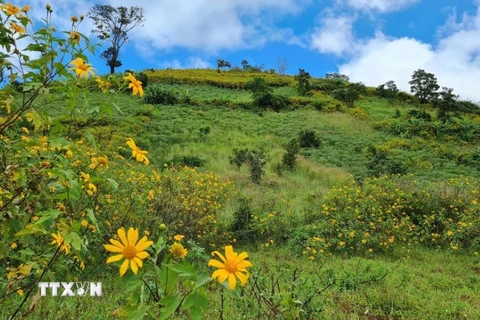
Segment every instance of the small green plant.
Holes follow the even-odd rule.
[[[296,159],[297,155],[300,150],[300,146],[298,141],[297,139],[293,139],[285,146],[286,152],[283,156],[282,161],[283,166],[287,168],[288,170],[292,170],[295,168],[296,164]]]
[[[249,199],[243,197],[239,199],[239,207],[234,213],[234,220],[230,228],[238,240],[252,239],[252,235],[254,224],[253,213]]]
[[[315,131],[311,130],[304,130],[299,133],[298,140],[299,144],[301,148],[319,148],[320,146],[320,141]]]
[[[241,150],[233,149],[234,155],[229,157],[230,164],[237,166],[238,171],[243,164],[248,164],[250,168],[250,176],[253,183],[259,184],[264,173],[264,167],[266,163],[264,159],[265,155],[263,151],[259,150],[251,150],[245,149]]]
[[[311,85],[310,81],[311,77],[310,74],[303,69],[299,69],[299,73],[295,76],[295,80],[297,81],[297,89],[299,94],[303,96],[307,95],[308,93],[311,89]]]
[[[156,105],[162,104],[167,105],[172,105],[178,103],[180,99],[179,98],[177,92],[172,89],[163,86],[158,84],[153,84],[146,88],[144,92],[144,97],[143,99],[144,103]]]

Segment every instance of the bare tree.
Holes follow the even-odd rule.
[[[277,57],[277,69],[279,74],[281,75],[285,75],[286,71],[287,70],[289,66],[289,62],[287,58],[285,57]]]

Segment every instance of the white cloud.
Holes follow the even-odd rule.
[[[458,23],[448,22],[445,31],[448,35],[440,39],[437,45],[433,46],[411,38],[396,38],[390,39],[379,33],[373,38],[358,46],[357,50],[352,59],[339,67],[339,72],[346,74],[354,81],[361,81],[368,85],[376,86],[389,80],[395,80],[398,86],[404,90],[409,91],[408,83],[414,70],[421,68],[436,75],[440,85],[454,88],[456,93],[465,98],[480,101],[480,92],[478,88],[478,79],[480,79],[480,42],[476,40],[480,38],[480,11],[473,17],[466,16]]]
[[[276,17],[299,12],[309,0],[296,1],[292,0],[267,0],[263,1],[251,0],[212,1],[206,0],[185,0],[181,1],[167,0],[152,1],[148,0],[109,0],[109,4],[117,6],[122,5],[129,6],[134,5],[146,8],[146,20],[144,28],[138,28],[132,31],[132,39],[138,48],[143,48],[142,52],[154,50],[162,50],[180,47],[191,49],[197,49],[212,53],[222,49],[232,49],[260,46],[269,41],[278,41],[289,35],[288,30],[279,30],[273,26],[272,22]]]
[[[168,61],[166,61],[160,64],[160,66],[164,68],[183,69],[205,69],[210,67],[211,66],[208,61],[205,60],[199,57],[189,57],[182,63],[180,60],[176,59]]]
[[[353,43],[354,43],[353,26],[354,18],[345,16],[336,17],[334,16],[329,16],[323,19],[320,27],[316,28],[311,36],[311,46],[319,51],[323,53],[331,53],[337,55],[341,55],[350,50]]]
[[[396,11],[404,8],[414,4],[422,0],[337,0],[337,3],[340,4],[347,5],[357,10],[372,11],[376,11],[384,13],[387,12]]]

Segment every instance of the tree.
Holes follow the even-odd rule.
[[[250,68],[251,67],[248,62],[247,60],[242,60],[241,64],[244,70],[246,70]]]
[[[289,62],[287,58],[285,57],[277,57],[277,69],[279,74],[281,75],[285,75],[287,70],[289,66]]]
[[[217,59],[217,71],[220,72],[221,68],[231,68],[231,63],[225,60],[221,59]]]
[[[347,106],[352,107],[354,106],[354,102],[359,99],[361,95],[366,93],[366,88],[364,84],[359,82],[360,83],[350,83],[347,87],[339,89],[334,90],[331,94],[334,98],[343,102],[347,104]]]
[[[435,75],[431,73],[427,73],[424,69],[419,69],[413,72],[412,79],[409,83],[411,86],[411,92],[419,99],[421,103],[434,102],[438,95],[437,91],[439,88]]]
[[[104,51],[101,55],[106,61],[106,65],[110,67],[110,72],[111,74],[115,73],[115,68],[122,66],[122,62],[119,60],[120,56],[120,50],[123,45],[129,41],[128,32],[134,28],[142,24],[144,21],[145,10],[140,7],[132,7],[128,8],[123,6],[115,7],[108,5],[96,5],[88,12],[88,17],[93,20],[93,25],[92,33],[95,33],[99,39],[109,41],[111,46]]]
[[[339,79],[345,81],[349,81],[349,77],[343,74],[335,73],[328,73],[325,75],[325,79]]]
[[[391,80],[386,82],[386,83],[381,85],[376,88],[376,92],[378,96],[389,99],[393,99],[396,98],[397,94],[398,94],[399,90],[394,81]]]
[[[299,69],[299,73],[295,76],[295,80],[298,82],[297,87],[298,93],[303,96],[307,94],[310,91],[311,87],[310,81],[311,77],[310,74],[303,69]]]

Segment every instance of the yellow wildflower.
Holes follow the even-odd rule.
[[[88,221],[84,219],[81,221],[81,223],[82,227],[86,228],[88,225]]]
[[[18,16],[21,11],[19,7],[15,6],[10,3],[9,3],[2,5],[1,8],[5,13],[8,17],[9,16],[13,15]]]
[[[26,31],[25,28],[24,28],[21,26],[13,22],[10,22],[10,28],[15,32],[21,35],[22,33],[23,35]]]
[[[17,244],[18,243],[14,242],[13,243],[12,242],[10,246],[11,248],[11,249],[15,250],[17,248]]]
[[[51,233],[53,234],[51,234],[54,239],[51,243],[52,244],[56,244],[58,248],[59,246],[61,251],[65,252],[65,254],[69,254],[71,248],[69,244],[65,244],[64,238],[62,236],[58,231],[57,234]]]
[[[88,80],[90,73],[93,77],[94,73],[93,69],[91,65],[92,64],[86,64],[84,60],[81,58],[77,58],[71,62],[71,66],[72,64],[74,66],[69,70],[74,70],[76,74],[79,78],[84,77]]]
[[[145,155],[149,152],[141,150],[137,147],[133,139],[129,138],[126,143],[132,150],[132,157],[134,157],[135,158],[137,162],[143,162],[146,164],[144,165],[149,165],[149,161],[147,157]]]
[[[233,251],[233,247],[229,245],[230,246],[225,246],[225,257],[220,252],[216,251],[213,252],[212,255],[216,255],[222,260],[220,261],[212,259],[208,262],[208,266],[211,266],[219,268],[212,275],[212,279],[217,279],[220,284],[228,280],[228,285],[231,290],[235,289],[236,285],[236,281],[237,277],[241,282],[242,286],[246,284],[249,274],[246,268],[253,266],[251,262],[247,260],[248,254],[245,252],[238,254]]]
[[[71,31],[69,35],[69,39],[74,43],[79,44],[80,42],[80,38],[81,38],[80,34],[76,31]]]
[[[138,230],[133,228],[128,229],[128,236],[123,228],[119,228],[117,234],[121,241],[110,239],[110,244],[104,244],[104,246],[107,251],[120,254],[109,257],[106,262],[109,263],[120,261],[121,259],[125,259],[119,270],[120,276],[123,276],[126,272],[130,264],[132,270],[136,275],[139,267],[140,269],[143,265],[142,260],[147,258],[150,255],[145,250],[153,244],[153,241],[149,241],[145,235],[140,241],[137,242],[138,238]]]
[[[15,292],[20,296],[24,296],[24,291],[21,289],[19,289]]]
[[[142,97],[144,94],[144,92],[142,86],[142,82],[138,80],[130,73],[128,73],[126,77],[124,77],[125,80],[129,80],[130,82],[128,88],[131,88],[133,92],[132,94],[135,95],[140,94],[138,95]]]
[[[175,235],[174,238],[175,241],[181,241],[184,237],[184,235]]]
[[[170,249],[170,251],[171,255],[175,258],[182,259],[186,257],[188,253],[188,251],[187,249],[183,247],[183,245],[177,242],[173,243]]]

